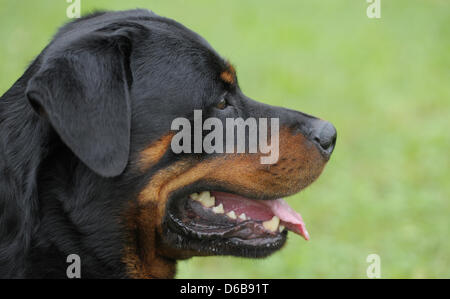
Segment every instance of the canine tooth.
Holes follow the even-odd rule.
[[[247,218],[245,214],[246,213],[243,213],[238,217],[242,220],[247,220]]]
[[[285,226],[281,225],[279,227],[279,232],[282,232],[285,228]]]
[[[210,208],[214,206],[215,204],[215,198],[214,196],[210,196],[210,192],[208,191],[204,191],[200,193],[198,198],[196,199],[205,207]]]
[[[199,194],[198,193],[194,193],[190,195],[190,198],[194,200],[197,200],[199,196]]]
[[[237,218],[235,212],[233,211],[231,211],[226,214],[229,218],[234,219],[236,219]]]
[[[205,196],[210,197],[211,196],[209,191],[203,191],[199,193],[199,196]]]
[[[217,206],[212,208],[212,211],[217,214],[223,214],[224,212],[223,204],[222,203]]]
[[[275,232],[277,229],[280,222],[280,220],[277,216],[273,216],[273,218],[271,220],[263,222],[263,224],[264,228],[270,231]]]

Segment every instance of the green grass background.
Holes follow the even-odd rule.
[[[320,179],[306,190],[288,199],[289,203],[302,213],[313,239],[308,242],[290,234],[288,243],[282,251],[263,261],[228,257],[195,258],[179,263],[178,278],[366,278],[367,254],[375,253],[381,256],[382,278],[450,277],[450,180],[449,161],[450,139],[450,2],[446,0],[382,0],[382,19],[368,19],[366,13],[367,3],[363,0],[281,0],[275,1],[253,0],[149,0],[143,1],[81,0],[83,13],[98,9],[112,9],[149,8],[162,15],[176,19],[202,35],[223,55],[236,65],[241,86],[246,95],[261,101],[303,111],[333,122],[338,130],[338,141],[334,155]],[[23,72],[28,64],[46,45],[58,26],[67,21],[65,9],[69,5],[63,0],[0,0],[0,93],[5,92]]]

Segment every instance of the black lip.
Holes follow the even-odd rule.
[[[249,221],[235,222],[224,216],[214,214],[208,215],[202,214],[206,219],[198,219],[198,223],[188,222],[182,220],[187,211],[185,206],[189,201],[189,195],[195,192],[200,192],[204,190],[211,190],[239,194],[224,187],[213,184],[199,183],[186,187],[173,193],[169,199],[166,208],[166,213],[163,220],[164,242],[168,245],[179,249],[196,251],[204,255],[229,255],[249,257],[265,257],[278,250],[286,243],[287,231],[271,233],[264,231],[261,224],[256,221]]]
[[[235,238],[245,240],[264,238],[269,238],[280,233],[279,232],[271,233],[265,231],[259,221],[250,220],[238,222],[231,220],[224,215],[213,214],[211,211],[201,212],[202,216],[207,216],[203,219],[200,219],[195,223],[188,225],[176,215],[176,212],[171,208],[167,216],[170,221],[170,227],[174,230],[193,237],[204,239],[227,238]],[[205,209],[198,203],[187,200],[183,200],[183,204],[197,205],[198,207],[191,212],[194,212]]]
[[[168,202],[169,207],[171,200],[176,200],[180,198],[187,197],[193,193],[199,193],[206,190],[209,190],[217,192],[223,192],[228,193],[237,194],[244,197],[253,199],[258,200],[273,200],[284,197],[290,196],[294,193],[287,193],[273,194],[269,195],[262,192],[258,194],[247,192],[244,190],[237,190],[231,186],[227,186],[222,183],[218,183],[202,181],[197,182],[179,189],[173,192],[169,197]]]

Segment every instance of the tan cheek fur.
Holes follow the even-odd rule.
[[[221,183],[248,194],[262,193],[268,196],[297,192],[308,185],[319,176],[325,164],[319,153],[309,141],[301,134],[292,135],[287,128],[280,131],[280,160],[274,165],[261,165],[259,154],[231,154],[218,156],[201,162],[191,159],[180,161],[156,173],[139,195],[137,205],[130,208],[127,221],[129,230],[139,237],[139,249],[135,246],[137,239],[130,238],[124,260],[132,277],[142,278],[147,277],[172,277],[175,272],[175,261],[167,257],[157,249],[157,237],[162,234],[161,224],[165,213],[167,201],[171,193],[202,179]],[[154,165],[164,154],[169,149],[171,136],[167,135],[141,153],[141,170]]]

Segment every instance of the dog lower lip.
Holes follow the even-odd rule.
[[[172,213],[169,214],[172,221],[172,228],[177,231],[181,231],[186,234],[202,239],[213,239],[222,238],[246,240],[269,239],[274,238],[277,234],[269,234],[262,226],[262,225],[254,221],[247,221],[239,223],[218,224],[210,225],[203,223],[197,223],[194,225],[188,225],[182,220],[176,217]],[[284,234],[287,232],[285,231],[279,233]]]
[[[225,214],[218,215],[210,210],[204,208],[200,203],[190,200],[188,196],[171,198],[163,225],[164,230],[162,242],[168,246],[175,249],[189,250],[196,253],[192,255],[228,255],[244,257],[261,258],[266,257],[278,250],[285,244],[287,237],[287,230],[275,233],[269,232],[264,228],[260,222],[250,220],[242,221],[229,219]]]

